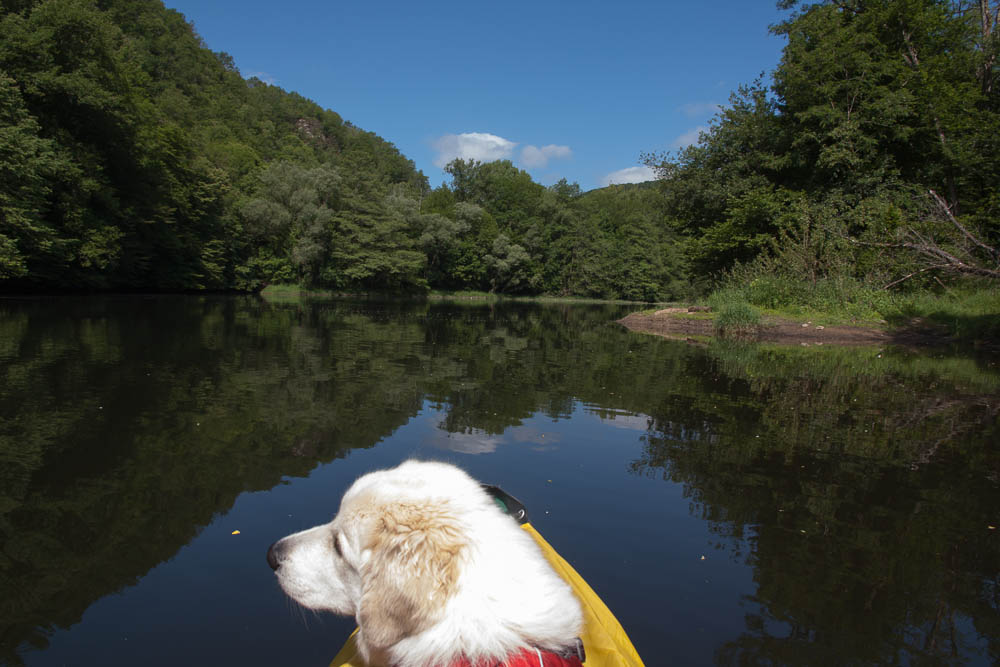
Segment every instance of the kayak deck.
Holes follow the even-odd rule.
[[[642,661],[625,631],[611,611],[587,583],[566,560],[562,558],[534,528],[530,523],[524,523],[521,527],[532,536],[555,571],[571,586],[581,603],[584,616],[584,627],[581,635],[586,653],[586,659],[584,663],[587,667],[644,667]]]

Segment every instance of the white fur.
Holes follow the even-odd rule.
[[[529,646],[554,651],[573,645],[582,628],[581,606],[567,584],[552,570],[532,538],[499,509],[478,483],[457,467],[441,463],[409,461],[393,469],[374,472],[359,478],[344,495],[339,513],[330,523],[291,535],[275,544],[278,581],[287,594],[306,607],[357,617],[360,629],[358,644],[363,657],[373,665],[383,664],[401,667],[427,667],[446,664],[463,656],[473,661],[499,660]],[[333,538],[338,536],[342,557],[334,549]],[[407,629],[400,637],[393,633]]]

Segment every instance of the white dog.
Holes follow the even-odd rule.
[[[355,616],[360,630],[356,639],[362,657],[371,665],[402,667],[429,667],[455,664],[496,665],[519,653],[542,654],[571,652],[582,629],[581,606],[568,585],[553,571],[533,539],[497,507],[490,495],[465,472],[449,464],[409,461],[393,469],[374,472],[359,478],[344,495],[338,514],[330,523],[285,537],[270,547],[267,557],[284,591],[304,607]]]

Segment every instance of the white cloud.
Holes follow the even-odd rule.
[[[571,157],[572,153],[571,149],[567,146],[551,145],[547,145],[540,148],[532,145],[527,145],[521,150],[520,163],[529,169],[545,167],[550,159],[565,159]]]
[[[622,429],[644,431],[649,430],[653,421],[651,417],[641,413],[636,414],[624,413],[594,414],[605,425]]]
[[[690,103],[682,105],[679,109],[684,115],[690,118],[713,116],[722,109],[720,104],[708,102]]]
[[[255,77],[266,83],[270,85],[276,85],[278,80],[272,75],[266,72],[262,71],[257,71],[253,72],[249,72],[248,75],[251,77]]]
[[[681,149],[698,142],[699,137],[702,132],[708,132],[709,128],[705,126],[699,126],[680,135],[674,140],[673,145],[676,149]]]
[[[637,166],[623,169],[613,172],[605,176],[601,180],[602,187],[614,184],[637,183],[655,180],[656,176],[655,171],[651,168],[647,166]]]
[[[451,134],[445,135],[433,142],[432,147],[439,153],[432,163],[436,166],[442,168],[455,159],[475,160],[482,162],[487,162],[509,158],[517,144],[501,137],[487,133],[471,132],[473,133]]]
[[[444,431],[438,431],[432,436],[423,439],[425,443],[438,448],[465,454],[486,454],[495,452],[498,446],[503,443],[502,437],[489,435],[482,431],[474,429],[467,433],[448,433]]]
[[[560,440],[560,435],[555,432],[543,432],[530,426],[521,426],[509,429],[501,435],[492,435],[474,428],[464,432],[446,432],[439,423],[431,434],[423,438],[422,443],[438,448],[465,454],[486,454],[495,452],[498,447],[511,442],[526,443],[540,447],[555,447]],[[436,417],[428,419],[428,424],[435,421]]]

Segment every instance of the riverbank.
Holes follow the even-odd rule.
[[[312,289],[290,284],[267,285],[260,293],[266,299],[291,299],[304,297],[315,298],[351,298],[393,300],[429,300],[440,301],[485,302],[513,301],[520,302],[582,304],[639,305],[649,305],[650,302],[640,301],[615,300],[570,296],[536,295],[514,295],[489,292],[465,290],[453,291],[433,290],[426,292],[343,292],[331,290]]]
[[[819,316],[804,321],[771,314],[762,316],[752,340],[759,342],[808,346],[834,345],[838,346],[883,345],[892,344],[921,347],[947,345],[960,343],[979,348],[993,350],[998,348],[998,340],[966,340],[955,336],[944,326],[927,318],[915,317],[892,324],[845,325],[836,322],[835,318]],[[708,339],[718,336],[715,321],[715,313],[681,307],[673,307],[659,310],[632,313],[617,322],[632,331],[675,339]]]
[[[763,319],[754,340],[762,342],[811,345],[867,345],[888,344],[893,338],[887,330],[875,328],[824,324],[818,321],[799,322],[783,318],[771,316]],[[698,312],[689,312],[687,308],[669,308],[651,312],[632,313],[617,321],[631,331],[652,334],[674,339],[701,338],[711,338],[717,335],[714,313]]]

